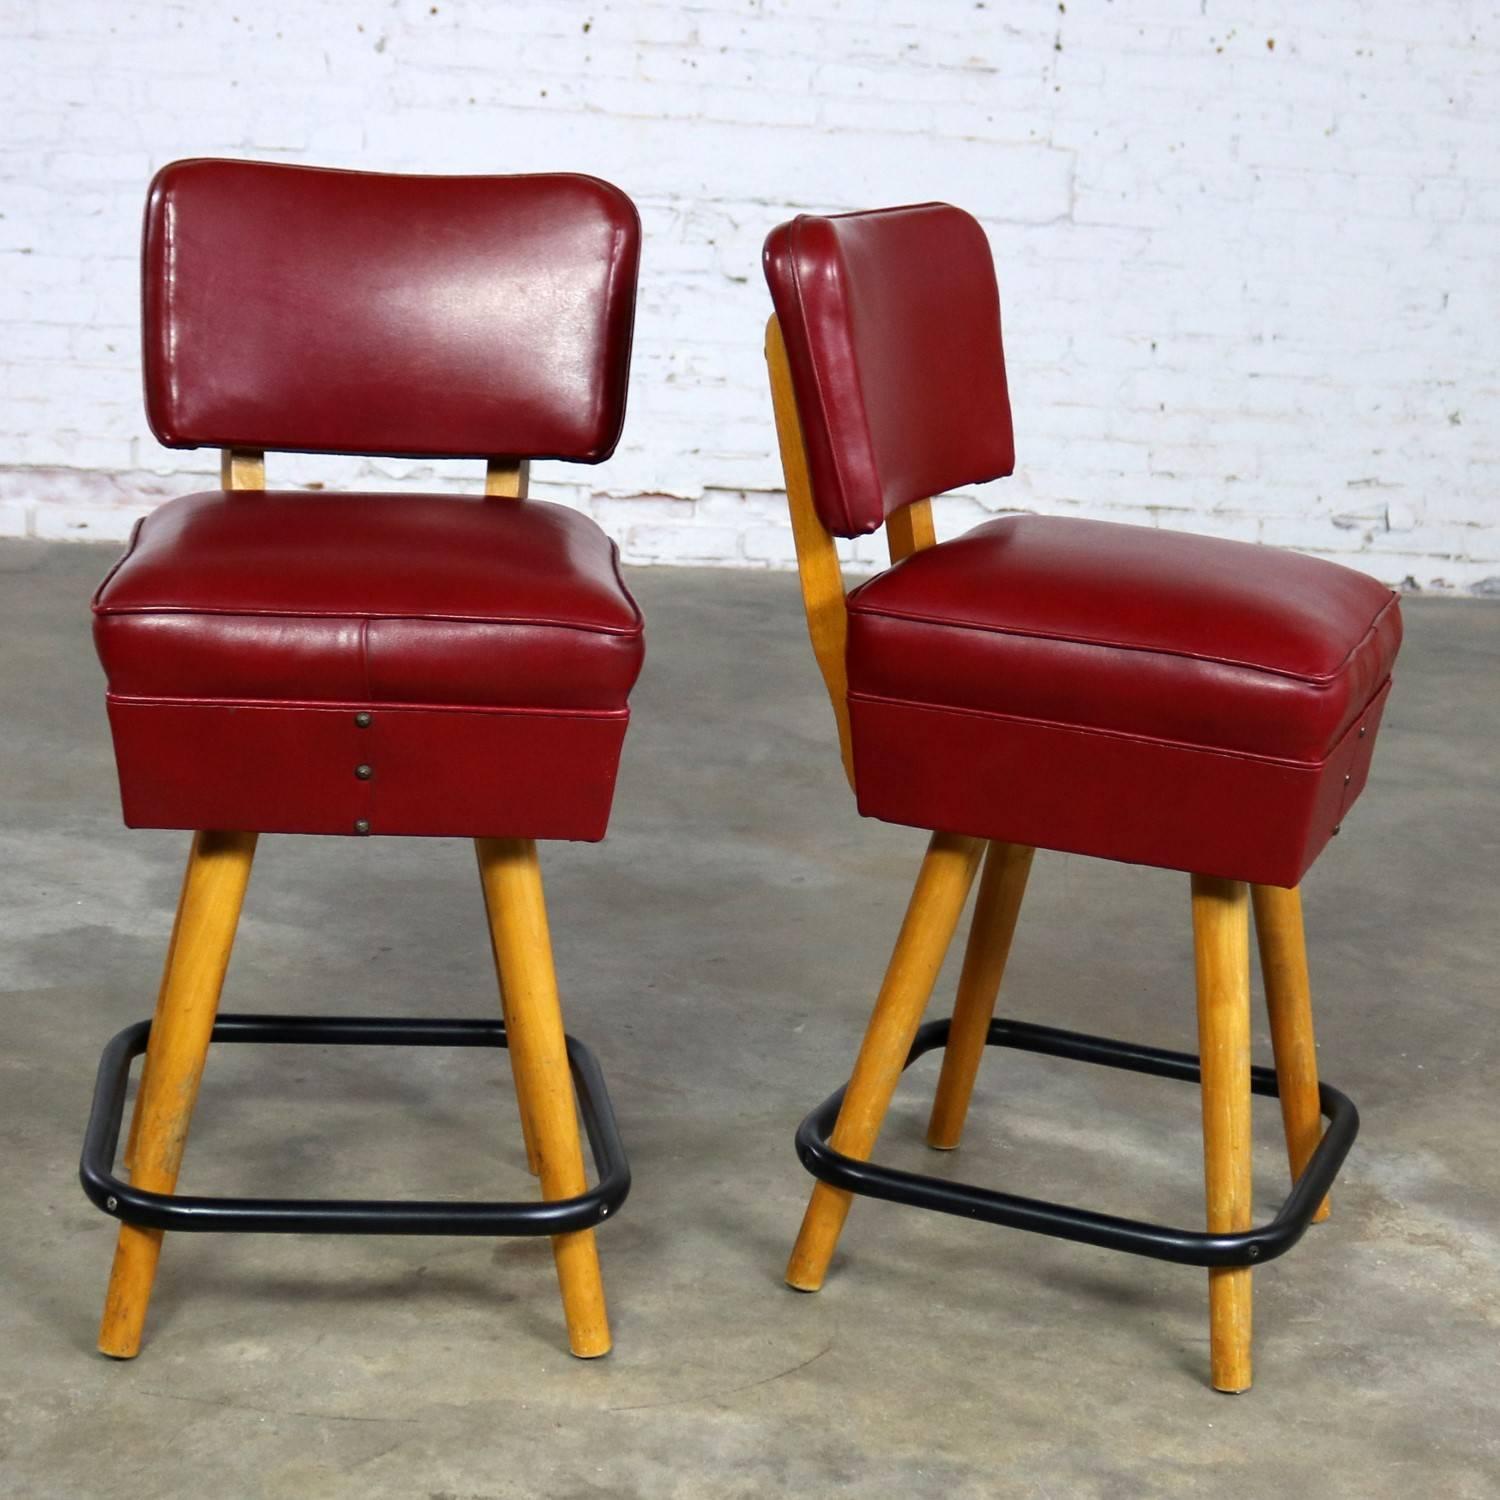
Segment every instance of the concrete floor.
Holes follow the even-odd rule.
[[[1495,873],[1500,792],[1500,610],[1479,602],[1410,601],[1407,643],[1368,793],[1305,887],[1326,1074],[1359,1101],[1365,1127],[1336,1193],[1334,1220],[1256,1278],[1256,1388],[1234,1400],[1208,1390],[1204,1274],[880,1204],[856,1204],[830,1284],[814,1298],[786,1291],[779,1276],[809,1185],[790,1148],[797,1119],[847,1074],[920,855],[922,835],[859,820],[847,796],[790,576],[636,572],[651,641],[608,842],[543,851],[568,1021],[602,1056],[635,1174],[632,1199],[600,1236],[616,1352],[588,1365],[566,1355],[550,1254],[541,1241],[180,1236],[168,1242],[142,1357],[114,1364],[92,1352],[114,1227],[83,1199],[73,1175],[96,1056],[106,1036],[151,1010],[186,838],[121,828],[86,605],[112,549],[5,542],[0,550],[0,975],[6,993],[0,1235],[0,1492],[13,1497],[555,1497],[946,1496],[1478,1497],[1500,1495],[1500,1142]],[[529,1191],[503,1059],[484,1053],[222,1049],[212,1056],[182,1187],[192,1191],[520,1196]],[[456,841],[263,839],[225,1003],[227,1007],[489,1015],[496,1005],[471,851]],[[1005,1053],[988,1060],[964,1151],[939,1158],[920,1145],[936,1058],[909,1073],[880,1148],[889,1161],[1191,1225],[1201,1213],[1197,1102],[1193,1089]],[[1001,1008],[1019,1016],[1191,1048],[1195,1030],[1185,879],[1050,855],[1038,861]],[[1274,1102],[1257,1104],[1257,1209],[1272,1212],[1286,1184]]]

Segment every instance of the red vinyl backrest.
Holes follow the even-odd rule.
[[[152,431],[167,447],[211,446],[400,456],[554,458],[596,463],[610,456],[619,438],[625,409],[640,243],[639,216],[627,195],[599,179],[569,174],[452,177],[396,175],[200,158],[172,163],[156,175],[147,202],[143,251],[143,331],[146,408]]]
[[[765,245],[764,268],[787,351],[817,509],[825,527],[837,536],[871,533],[902,505],[960,486],[1009,475],[1014,469],[1014,444],[1001,338],[999,302],[992,257],[984,232],[973,217],[950,205],[935,203],[826,217],[802,216],[773,230]]]

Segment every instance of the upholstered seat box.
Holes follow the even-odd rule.
[[[848,668],[856,791],[861,812],[889,821],[1278,886],[1294,886],[1330,837],[1364,785],[1402,628],[1396,595],[1361,573],[1316,559],[1241,543],[1075,519],[1015,515],[916,554],[850,594]]]
[[[322,833],[371,833],[597,839],[604,835],[632,688],[643,657],[642,620],[620,577],[615,547],[590,519],[549,503],[483,497],[240,491],[199,494],[170,502],[144,520],[94,600],[96,641],[105,670],[126,823],[132,826]]]

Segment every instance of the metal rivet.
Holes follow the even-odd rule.
[[[1350,785],[1352,781],[1352,774],[1346,774],[1343,780],[1343,784],[1346,786]]]
[[[118,1208],[118,1202],[117,1198],[113,1196],[109,1196],[106,1200],[106,1209],[110,1212],[115,1212]]]
[[[368,780],[372,778],[373,774],[373,769],[371,765],[367,764],[358,764],[355,769],[355,774],[358,779],[363,780]]]
[[[1367,733],[1367,726],[1360,726],[1358,733],[1358,738],[1364,738]]]
[[[355,725],[360,728],[366,728],[370,727],[373,717],[371,713],[367,711],[357,712],[354,718]]]
[[[1339,834],[1341,827],[1341,823],[1333,827],[1331,831],[1331,836],[1336,836]]]
[[[354,826],[355,834],[364,835],[370,834],[370,822],[366,819],[356,819]]]
[[[1251,1260],[1257,1260],[1260,1256],[1260,1246],[1252,1244],[1247,1251],[1247,1257]]]

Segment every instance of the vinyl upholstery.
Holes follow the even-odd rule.
[[[239,490],[185,495],[148,514],[94,600],[96,642],[105,673],[125,817],[130,825],[290,832],[598,838],[604,834],[644,638],[641,618],[620,577],[615,546],[589,517],[546,502],[480,496]],[[153,429],[169,445],[601,461],[614,448],[623,422],[639,242],[636,210],[619,190],[586,176],[415,178],[240,162],[184,161],[162,170],[145,212],[144,303],[146,397]]]
[[[827,217],[801,216],[773,231],[765,246],[764,269],[786,342],[818,511],[825,527],[836,536],[853,536],[877,530],[891,512],[912,501],[981,479],[1010,475],[1015,458],[995,277],[987,241],[975,219],[945,204],[924,204],[909,208]]]
[[[447,457],[549,457],[596,463],[611,456],[624,416],[639,250],[639,216],[623,192],[595,178],[569,174],[482,177],[416,176],[201,159],[175,162],[159,172],[148,195],[143,246],[144,360],[147,416],[158,439],[169,447],[210,446]]]
[[[847,668],[855,789],[860,811],[888,821],[1274,885],[1296,885],[1363,789],[1402,634],[1398,598],[1374,579],[1323,560],[1226,540],[1076,519],[1013,514],[911,556],[850,593]],[[786,345],[819,519],[836,536],[869,531],[913,499],[1009,474],[1014,461],[995,276],[981,227],[957,208],[928,204],[827,218],[800,217],[768,237],[764,267]]]

